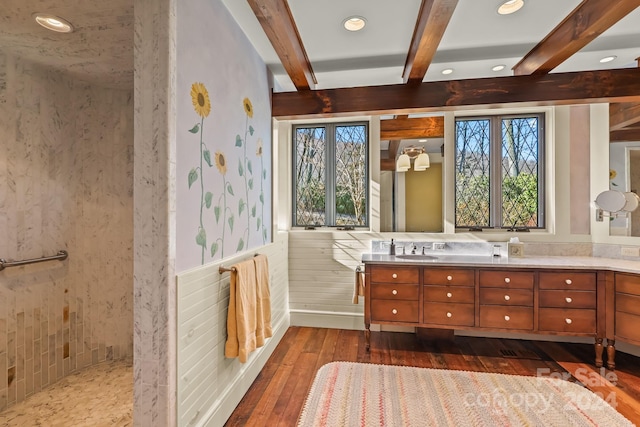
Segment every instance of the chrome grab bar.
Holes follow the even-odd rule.
[[[36,263],[54,260],[63,260],[67,259],[69,253],[65,250],[60,250],[57,254],[53,256],[31,259],[16,261],[8,261],[4,258],[0,259],[0,271],[6,268]]]

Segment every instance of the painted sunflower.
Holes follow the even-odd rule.
[[[263,142],[261,138],[260,137],[257,141],[256,155],[260,157],[263,153]]]
[[[202,83],[197,82],[192,84],[191,91],[192,102],[195,110],[198,115],[203,118],[207,117],[209,114],[211,109],[211,105],[207,89]]]
[[[610,169],[609,174],[609,179],[611,180],[615,178],[616,178],[617,174],[617,173],[614,169]]]
[[[243,103],[245,112],[249,118],[252,118],[253,116],[253,107],[251,102],[249,98],[244,98]]]
[[[223,153],[219,151],[218,151],[216,152],[215,153],[215,160],[216,166],[222,175],[225,175],[227,170],[226,160],[225,157]]]

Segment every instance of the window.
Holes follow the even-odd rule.
[[[343,124],[324,124],[295,126],[293,130],[293,226],[368,226],[368,128],[366,123],[345,123]]]
[[[473,229],[492,228],[507,228],[511,230],[544,228],[544,143],[543,139],[544,118],[542,114],[519,115],[463,118],[456,119],[455,166],[455,183],[456,227]]]

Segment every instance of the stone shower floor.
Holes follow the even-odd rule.
[[[13,427],[39,426],[54,427],[92,427],[131,426],[133,405],[133,370],[131,361],[118,361],[116,362],[106,362],[92,367],[88,367],[63,379],[55,384],[29,397],[24,401],[17,404],[0,413],[0,426]]]

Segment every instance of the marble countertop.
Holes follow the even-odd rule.
[[[635,261],[609,258],[569,256],[552,256],[544,257],[536,256],[510,257],[502,256],[498,257],[477,255],[463,255],[445,254],[441,255],[429,254],[435,258],[420,259],[420,255],[415,255],[413,259],[408,255],[395,256],[376,253],[367,253],[362,256],[362,263],[373,263],[407,264],[423,266],[427,265],[446,266],[462,266],[479,267],[496,266],[514,268],[557,268],[611,270],[623,272],[640,273],[640,261]]]

